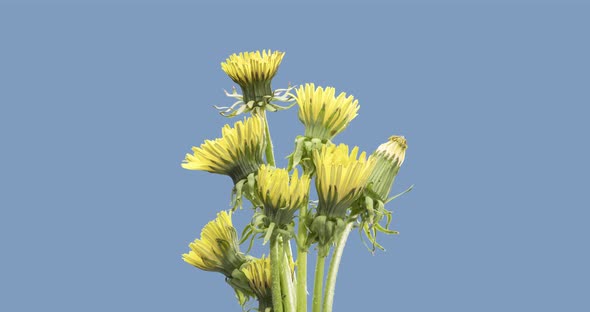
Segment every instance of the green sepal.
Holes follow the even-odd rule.
[[[374,224],[375,228],[381,232],[386,234],[390,234],[396,235],[400,233],[398,231],[390,230],[386,228],[385,228],[378,223]]]
[[[365,190],[364,196],[353,204],[350,216],[354,218],[360,218],[359,235],[360,233],[362,239],[364,234],[370,243],[370,247],[364,239],[362,240],[364,244],[373,254],[377,248],[384,250],[386,249],[377,242],[377,234],[379,232],[389,235],[395,235],[400,233],[394,230],[390,230],[389,228],[392,221],[392,212],[384,208],[386,203],[412,190],[415,185],[412,185],[404,191],[386,200],[385,202],[381,200],[377,194],[371,191],[371,185],[369,184]],[[382,224],[383,217],[385,217],[385,225]]]
[[[269,241],[272,235],[274,230],[275,225],[274,221],[273,223],[272,221],[266,231],[266,233],[264,237],[263,244],[264,245]]]
[[[237,301],[238,299],[238,302],[242,308],[243,311],[246,311],[246,304],[250,298],[241,291],[235,288],[234,287],[234,291]]]
[[[313,175],[315,171],[315,167],[313,159],[314,150],[321,150],[323,145],[332,145],[333,143],[329,140],[323,140],[319,138],[315,138],[300,135],[295,138],[295,149],[291,154],[287,156],[288,161],[288,170],[290,171],[298,165],[302,165],[301,166],[305,174]]]
[[[239,181],[234,185],[234,186],[232,190],[231,197],[230,206],[232,207],[232,211],[235,211],[239,206],[241,209],[242,197],[242,191],[244,184],[247,181],[244,179]]]
[[[410,192],[414,187],[414,185],[411,185],[409,188],[402,192],[396,195],[389,198],[385,201],[385,205],[386,204],[395,199],[406,193]]]
[[[367,196],[365,198],[365,207],[367,211],[368,215],[369,222],[371,225],[374,221],[374,219],[375,213],[373,207],[373,200],[371,197]]]
[[[361,239],[363,243],[371,253],[374,253],[376,248],[378,248],[384,251],[386,250],[376,241],[376,231],[375,227],[371,227],[367,224],[365,223],[359,227],[359,233],[361,233]],[[368,246],[362,236],[363,232],[367,238],[371,243],[371,247]]]
[[[253,247],[253,243],[255,238],[255,232],[251,224],[247,224],[249,225],[246,225],[242,233],[242,237],[240,241],[239,242],[240,246],[242,244],[250,238],[250,242],[246,251],[244,252],[249,253],[252,247]]]
[[[285,106],[281,106],[277,104],[271,103],[269,103],[265,106],[265,110],[274,112],[279,111],[290,109],[292,107],[297,103],[293,102],[292,104]]]
[[[254,198],[255,194],[254,191],[256,188],[256,182],[255,175],[256,174],[252,173],[247,176],[248,193],[250,197],[250,198]],[[252,201],[254,201],[253,199]]]
[[[224,90],[226,96],[238,100],[228,107],[224,106],[214,106],[222,116],[230,118],[247,112],[265,110],[271,112],[281,111],[293,107],[296,103],[294,100],[294,96],[289,92],[294,88],[289,86],[287,89],[278,89],[272,92],[272,95],[265,95],[255,100],[248,100],[246,103],[244,95],[238,93],[235,87],[232,88],[232,94]],[[289,105],[283,106],[276,104],[275,102],[291,103]]]
[[[298,136],[295,140],[295,149],[293,153],[288,156],[287,157],[289,161],[288,166],[288,171],[290,171],[297,166],[300,162],[302,158],[304,152],[303,149],[303,145],[305,138],[304,136]]]

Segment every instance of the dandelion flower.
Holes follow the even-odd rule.
[[[275,168],[270,166],[262,165],[259,170],[256,176],[258,196],[264,207],[265,215],[278,225],[287,224],[292,221],[295,211],[305,204],[307,204],[310,184],[310,177],[306,175],[299,176],[297,168],[290,177],[286,169]]]
[[[266,144],[265,138],[264,121],[259,117],[253,116],[237,122],[232,127],[225,125],[222,130],[222,137],[214,140],[207,140],[199,147],[192,147],[193,154],[187,154],[182,167],[189,170],[201,170],[213,173],[226,175],[230,176],[235,184],[244,179],[250,174],[256,172],[262,163]]]
[[[238,236],[236,230],[232,225],[231,214],[224,210],[217,214],[217,218],[205,225],[201,233],[201,238],[189,244],[190,249],[189,253],[183,254],[183,260],[188,263],[202,270],[218,272],[222,273],[228,277],[232,277],[232,272],[246,262],[246,258],[239,250]]]
[[[339,133],[343,131],[347,126],[357,115],[359,108],[358,101],[352,95],[348,96],[343,92],[336,96],[336,90],[332,87],[316,87],[312,82],[300,87],[296,92],[296,101],[299,106],[299,119],[305,126],[305,136],[311,138],[317,138],[321,140],[330,140]]]
[[[254,260],[246,264],[241,268],[247,280],[251,291],[255,294],[262,306],[272,307],[271,276],[271,265],[269,257],[262,257],[264,258]]]
[[[257,103],[267,101],[274,95],[271,86],[271,80],[275,75],[284,56],[284,52],[267,50],[263,50],[262,53],[260,51],[252,52],[245,52],[230,55],[221,65],[222,70],[235,82],[241,87],[245,103],[252,101]]]
[[[361,196],[365,188],[368,178],[374,167],[375,161],[373,157],[367,158],[365,151],[358,155],[359,147],[355,147],[349,152],[349,147],[343,143],[339,145],[323,146],[321,151],[315,151],[314,160],[317,174],[316,183],[316,187],[319,199],[318,208],[318,214],[331,217],[344,218],[347,210],[355,200]]]

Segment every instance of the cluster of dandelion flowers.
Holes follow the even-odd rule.
[[[373,170],[375,164],[375,160],[372,156],[367,158],[365,152],[358,154],[359,148],[355,147],[349,152],[349,147],[343,143],[339,145],[324,145],[320,151],[315,150],[314,161],[317,173],[316,182],[316,187],[319,201],[318,206],[318,214],[331,217],[344,218],[347,210],[355,200],[361,196],[365,188],[369,176]]]
[[[274,311],[281,312],[306,311],[309,303],[308,280],[308,254],[317,254],[311,302],[313,311],[332,312],[338,269],[348,236],[354,227],[366,235],[374,249],[383,247],[377,243],[377,233],[394,234],[398,232],[389,229],[393,213],[384,208],[386,204],[403,193],[387,198],[400,167],[404,161],[407,144],[403,137],[393,136],[372,153],[366,153],[357,146],[334,143],[334,138],[345,130],[358,114],[360,108],[358,100],[354,96],[331,87],[310,83],[273,90],[273,81],[285,56],[284,52],[273,50],[260,51],[235,53],[221,59],[221,68],[233,82],[229,81],[231,92],[224,91],[230,101],[215,107],[222,116],[231,118],[244,114],[248,117],[224,125],[220,135],[192,147],[183,160],[181,166],[186,169],[226,175],[232,179],[230,204],[226,211],[222,211],[201,230],[200,236],[189,244],[189,248],[182,256],[183,261],[202,270],[222,273],[227,284],[232,287],[243,310],[255,310],[251,305],[257,298],[259,311]],[[276,112],[291,108],[298,105],[298,118],[305,128],[295,138],[293,151],[287,156],[288,164],[286,168],[277,168],[268,118]],[[250,220],[239,233],[232,223],[232,213],[246,201],[252,207]],[[256,240],[269,247],[267,255],[259,258],[249,253]],[[240,252],[239,245],[249,240],[249,246],[245,253]],[[316,201],[310,201],[311,190],[315,186]],[[331,259],[326,273],[327,259]]]
[[[183,255],[183,260],[188,263],[202,270],[218,272],[222,273],[229,278],[235,269],[239,269],[246,261],[246,257],[239,251],[239,247],[238,236],[236,230],[232,225],[231,214],[226,211],[222,211],[217,214],[217,218],[205,225],[201,232],[201,238],[189,244],[190,249],[189,253]]]
[[[275,75],[283,58],[285,53],[277,51],[263,50],[262,52],[258,51],[254,52],[245,52],[230,55],[221,65],[222,70],[236,83],[241,87],[243,94],[245,103],[252,101],[259,102],[264,101],[266,96],[269,100],[273,94],[271,86],[271,80]]]
[[[255,116],[246,118],[242,121],[236,122],[233,127],[225,125],[222,130],[222,137],[214,140],[207,140],[199,147],[192,147],[193,154],[187,154],[182,166],[183,168],[191,170],[201,170],[213,173],[227,175],[231,177],[234,184],[245,178],[250,174],[256,172],[261,164],[263,164],[263,157],[266,145],[264,122],[260,117]]]
[[[258,171],[256,179],[258,196],[264,207],[265,214],[273,222],[279,225],[290,223],[296,210],[302,206],[307,204],[309,192],[310,180],[310,176],[305,174],[300,177],[297,168],[290,177],[289,172],[285,169],[277,168],[270,166],[262,165]]]
[[[343,92],[336,96],[335,88],[331,87],[317,87],[312,83],[308,83],[296,90],[296,101],[299,107],[299,119],[305,126],[305,136],[311,138],[317,138],[324,141],[330,140],[339,133],[343,131],[347,126],[358,114],[359,107],[358,102],[352,95],[348,96]]]
[[[376,164],[374,169],[368,179],[371,191],[379,200],[384,201],[387,199],[395,178],[400,168],[404,161],[407,147],[406,139],[402,136],[391,136],[387,142],[381,144],[373,154],[373,156],[376,160]]]

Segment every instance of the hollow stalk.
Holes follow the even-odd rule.
[[[281,287],[281,267],[282,257],[277,235],[273,234],[270,239],[271,282],[272,295],[273,307],[273,312],[284,312],[283,307],[283,301]]]
[[[324,273],[326,257],[318,254],[315,270],[314,285],[314,289],[312,301],[312,312],[321,312],[322,296]]]
[[[332,312],[335,289],[337,275],[341,259],[346,242],[353,225],[353,222],[347,223],[336,244],[332,257],[326,281],[326,286],[324,299],[323,306],[323,312]]]

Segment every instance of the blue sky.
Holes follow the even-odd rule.
[[[231,121],[219,116],[211,106],[229,103],[222,93],[233,85],[218,66],[230,53],[271,48],[287,52],[273,87],[313,82],[355,95],[361,106],[358,118],[336,140],[371,151],[393,134],[405,135],[409,145],[406,161],[396,181],[394,193],[415,184],[415,189],[387,207],[394,211],[393,226],[401,235],[380,238],[387,251],[370,255],[354,233],[346,248],[337,287],[335,311],[531,311],[581,311],[590,308],[586,297],[589,279],[587,178],[589,153],[587,145],[590,73],[589,6],[548,4],[486,5],[440,3],[436,5],[139,5],[0,5],[0,135],[2,146],[0,169],[0,241],[3,247],[0,270],[1,311],[55,310],[60,311],[171,311],[238,311],[232,292],[220,275],[196,270],[180,260],[190,241],[197,237],[202,226],[228,205],[231,182],[227,177],[183,170],[179,164],[190,147],[219,136],[221,126]],[[270,125],[279,159],[292,152],[294,137],[304,131],[295,109],[271,115]],[[249,220],[250,213],[245,209],[234,216],[239,228]],[[258,245],[256,255],[267,252]]]

